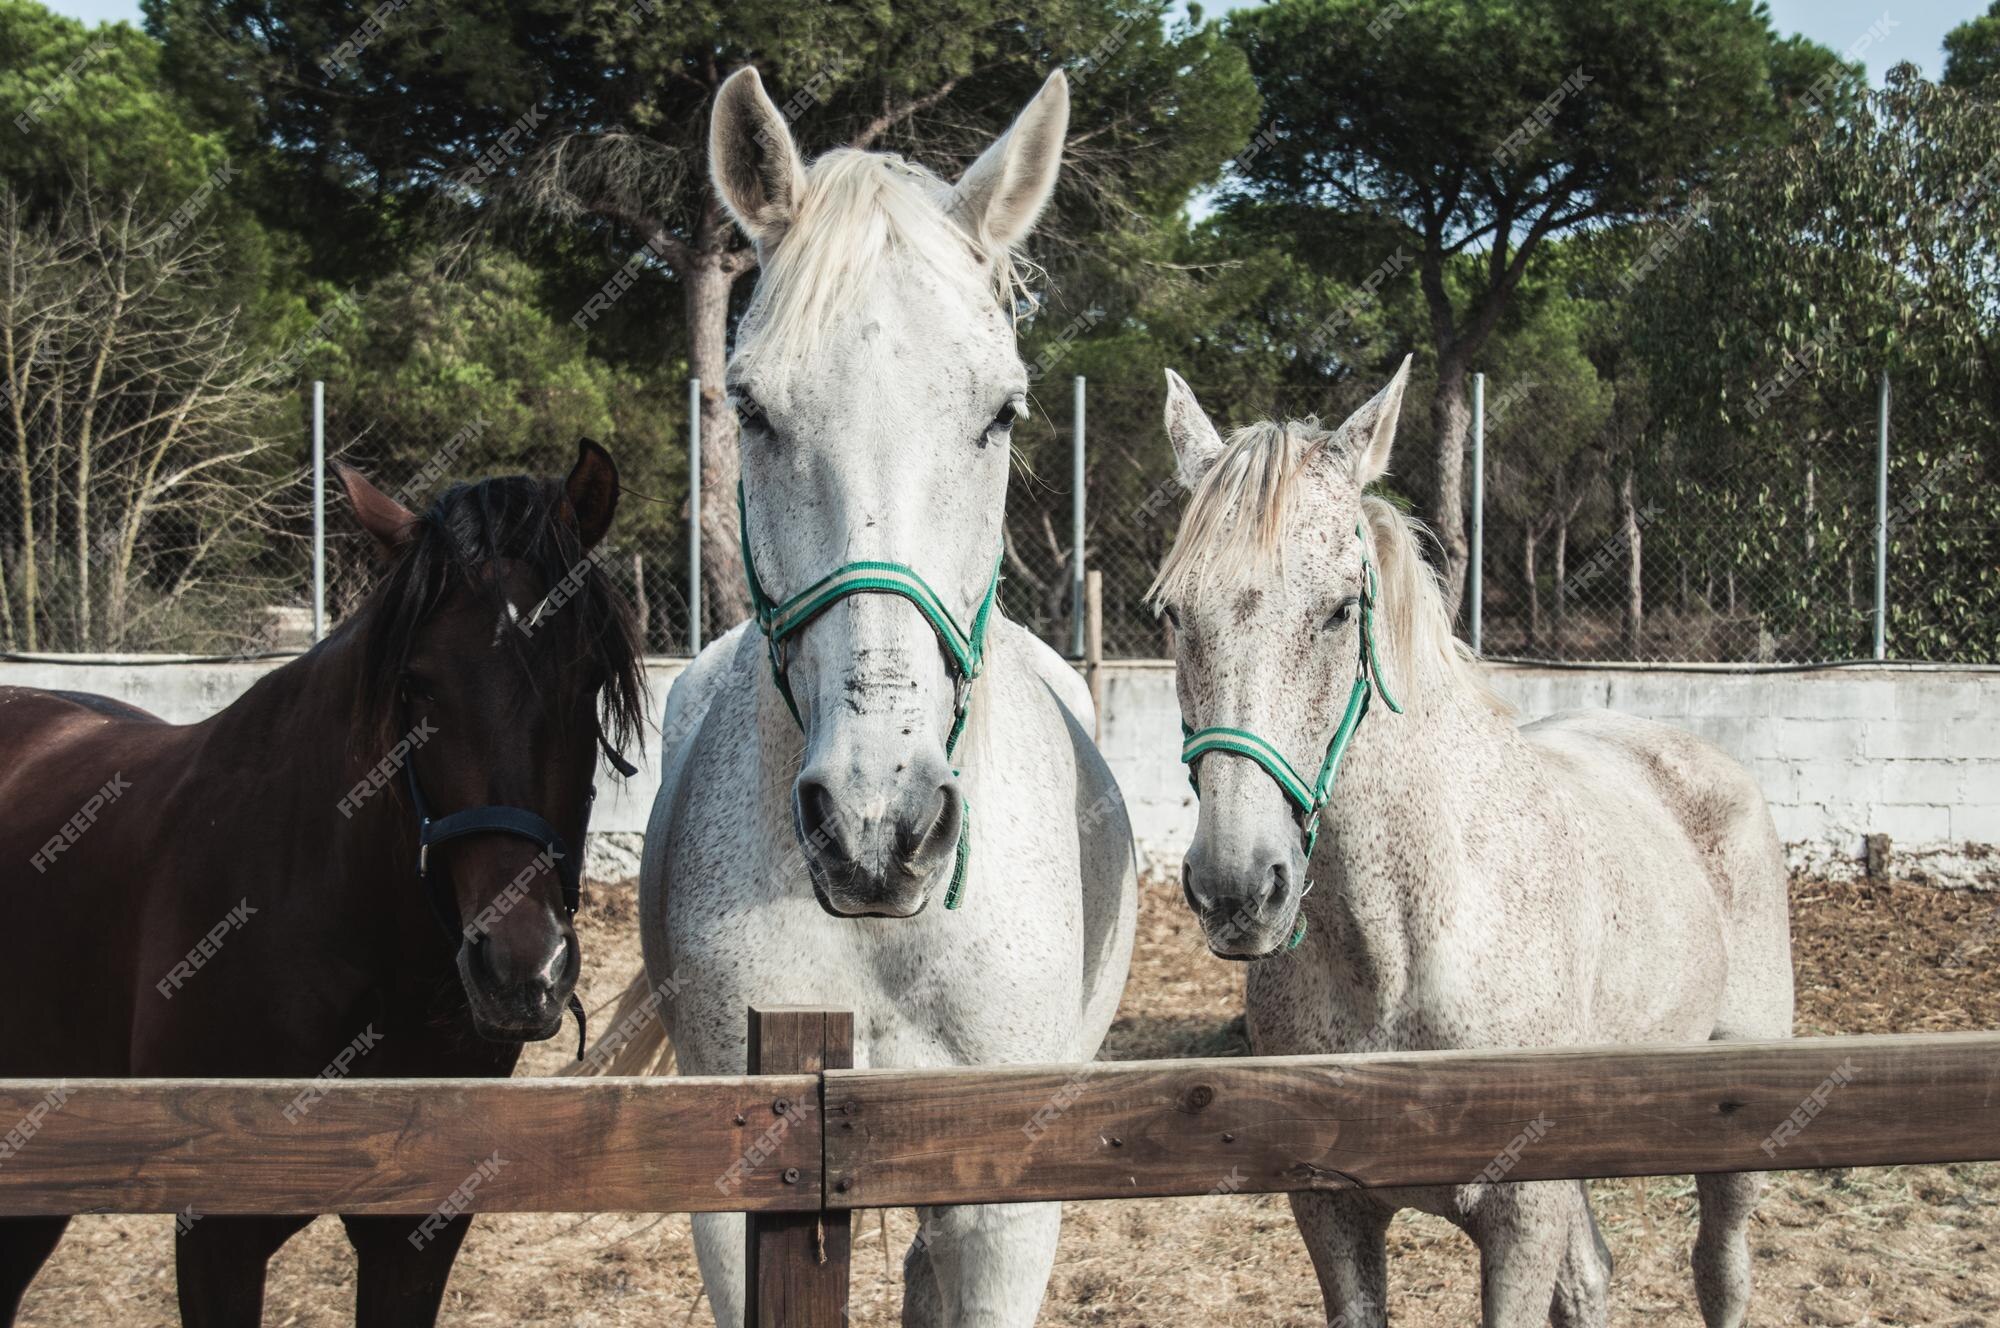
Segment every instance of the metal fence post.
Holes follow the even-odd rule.
[[[1878,396],[1878,431],[1876,499],[1876,530],[1873,656],[1877,660],[1886,660],[1886,616],[1887,594],[1889,444],[1891,393],[1889,376],[1885,369],[1880,377]]]
[[[1485,418],[1485,374],[1476,372],[1472,377],[1472,467],[1469,578],[1468,592],[1470,603],[1470,646],[1475,655],[1482,652],[1483,550],[1483,461]]]
[[[688,382],[689,394],[688,456],[689,461],[688,534],[688,552],[689,656],[698,655],[702,648],[701,504],[701,379],[692,376]]]
[[[1072,655],[1080,659],[1085,653],[1086,608],[1084,601],[1085,578],[1086,474],[1086,378],[1077,374],[1073,380],[1073,419],[1072,510],[1073,560],[1071,598],[1073,626],[1072,637]]]
[[[313,380],[311,399],[312,461],[312,540],[313,620],[312,637],[315,642],[324,639],[326,623],[326,578],[325,545],[326,522],[324,420],[324,381]]]

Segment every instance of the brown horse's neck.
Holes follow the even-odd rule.
[[[235,766],[235,776],[218,782],[218,792],[231,804],[216,811],[236,824],[249,817],[269,817],[285,827],[295,859],[313,864],[317,878],[336,886],[340,898],[324,901],[329,905],[375,909],[402,904],[404,894],[423,904],[414,875],[417,828],[396,769],[355,795],[385,755],[370,748],[361,700],[370,693],[363,648],[365,620],[357,616],[300,657],[266,674],[227,708],[203,724],[205,753]],[[390,885],[389,899],[365,899],[361,896],[378,882]]]

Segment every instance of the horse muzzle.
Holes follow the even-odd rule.
[[[485,1039],[506,1042],[543,1041],[560,1030],[580,971],[580,951],[573,931],[563,926],[552,945],[532,955],[521,955],[516,947],[497,947],[490,936],[468,937],[459,950],[458,967],[476,1030]]]
[[[811,768],[801,774],[795,789],[795,820],[803,854],[819,903],[834,916],[908,918],[925,909],[934,883],[951,873],[966,812],[954,773],[940,759],[916,758],[898,767],[891,781],[873,786],[860,778],[836,779]]]
[[[1305,861],[1296,847],[1276,845],[1231,855],[1223,862],[1198,841],[1183,863],[1183,895],[1201,925],[1211,952],[1224,959],[1247,960],[1262,958],[1281,950],[1291,939],[1302,895]]]

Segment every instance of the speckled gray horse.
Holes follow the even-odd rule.
[[[1711,745],[1672,728],[1602,710],[1572,711],[1518,727],[1451,635],[1440,593],[1405,516],[1364,490],[1386,471],[1408,363],[1388,386],[1335,431],[1307,422],[1253,424],[1223,441],[1179,377],[1169,374],[1167,421],[1181,479],[1194,493],[1155,592],[1175,623],[1181,709],[1194,729],[1235,728],[1268,740],[1309,784],[1342,720],[1362,656],[1364,558],[1379,580],[1371,617],[1383,683],[1403,709],[1395,714],[1378,691],[1342,758],[1309,862],[1303,813],[1261,764],[1230,751],[1199,754],[1200,823],[1185,863],[1184,890],[1216,954],[1247,960],[1249,1033],[1259,1054],[1789,1037],[1793,1005],[1785,869],[1768,808],[1748,773]],[[1385,1324],[1385,1229],[1397,1208],[1420,1207],[1460,1225],[1481,1249],[1484,1323],[1492,1328],[1605,1324],[1611,1262],[1579,1182],[1294,1195],[1293,1209],[1320,1279],[1328,1319],[1344,1328]],[[1744,1323],[1750,1278],[1747,1227],[1760,1183],[1753,1174],[1697,1178],[1702,1222],[1692,1257],[1701,1309],[1710,1328]]]
[[[757,625],[742,626],[707,648],[677,681],[667,701],[661,787],[645,841],[641,910],[648,975],[629,990],[623,1013],[644,1005],[644,981],[675,993],[663,1008],[681,1070],[702,1075],[744,1072],[747,1004],[812,1004],[853,1010],[858,1067],[1090,1061],[1108,1028],[1126,977],[1135,917],[1135,865],[1123,802],[1093,743],[1090,698],[1072,667],[996,609],[987,619],[976,680],[940,647],[945,632],[900,593],[865,593],[835,600],[778,637],[795,718]],[[841,150],[806,165],[754,72],[742,70],[720,89],[710,136],[714,185],[758,250],[762,271],[730,361],[729,388],[744,417],[742,467],[750,560],[769,603],[782,603],[853,563],[900,565],[970,634],[996,573],[1013,427],[1031,387],[1012,326],[1013,246],[1028,232],[1055,182],[1067,123],[1067,87],[1058,74],[955,185],[892,156]],[[1025,1328],[1035,1321],[1055,1255],[1059,1204],[928,1209],[906,1261],[906,1324]],[[695,1218],[696,1251],[718,1325],[742,1322],[743,1220],[713,1214]],[[609,1068],[627,1071],[659,1048],[651,1030],[621,1048]],[[947,906],[963,842],[967,851],[958,907]],[[964,702],[964,735],[950,741]]]

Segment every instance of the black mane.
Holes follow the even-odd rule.
[[[582,685],[593,676],[601,683],[600,724],[606,742],[620,753],[640,732],[646,711],[646,689],[640,642],[632,608],[582,542],[561,481],[513,476],[451,486],[431,504],[360,616],[367,680],[362,699],[370,720],[359,728],[393,740],[398,712],[395,698],[417,631],[453,588],[491,596],[497,614],[504,608],[500,597],[476,570],[497,560],[523,564],[533,572],[543,596],[534,634],[508,633],[512,648],[540,694]]]

